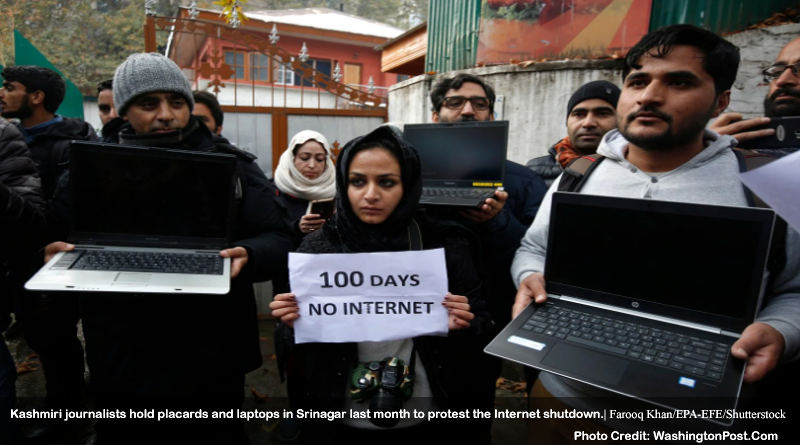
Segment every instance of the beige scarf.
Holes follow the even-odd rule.
[[[310,130],[304,130],[296,134],[290,142],[288,147],[281,156],[275,174],[275,183],[280,191],[302,199],[312,200],[333,198],[336,194],[335,171],[331,156],[331,148],[326,138],[318,132]],[[314,140],[322,144],[327,153],[325,169],[317,179],[310,179],[302,175],[294,164],[294,149],[310,140]]]

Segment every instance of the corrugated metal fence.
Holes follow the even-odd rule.
[[[693,24],[710,30],[716,33],[730,33],[744,30],[749,26],[770,17],[773,13],[785,10],[790,7],[800,7],[800,1],[796,0],[653,0],[650,24],[650,30],[673,24]]]
[[[429,4],[428,45],[426,60],[426,71],[439,73],[474,67],[477,59],[478,34],[480,26],[481,0],[431,0]],[[666,25],[685,23],[693,24],[718,33],[731,33],[742,30],[769,17],[774,13],[793,7],[800,7],[800,0],[652,0],[652,9],[650,21],[650,31]]]
[[[426,71],[443,72],[473,67],[475,65],[480,23],[481,0],[433,0],[429,2],[428,46],[426,60]]]

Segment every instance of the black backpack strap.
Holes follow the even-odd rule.
[[[740,172],[745,172],[753,170],[769,163],[777,159],[772,156],[765,154],[758,153],[754,151],[740,148],[734,148],[734,152],[738,160]],[[762,200],[747,187],[742,183],[749,207],[771,208]]]
[[[417,222],[413,218],[408,226],[409,240],[410,250],[423,250],[422,239],[421,231]]]
[[[585,183],[586,179],[597,166],[605,157],[601,155],[590,155],[581,157],[574,160],[565,169],[559,182],[558,191],[563,192],[573,192],[577,193]]]
[[[767,269],[769,273],[768,289],[771,289],[774,281],[778,274],[784,269],[787,260],[786,249],[786,241],[788,226],[786,221],[781,217],[776,215],[776,217],[767,265]],[[763,166],[777,159],[772,156],[755,152],[751,150],[739,148],[734,148],[734,152],[737,158],[739,164],[740,172],[746,172]],[[770,208],[770,206],[757,196],[743,183],[742,184],[749,207]]]

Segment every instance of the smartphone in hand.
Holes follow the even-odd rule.
[[[747,131],[755,131],[770,128],[774,129],[775,133],[771,136],[765,136],[738,143],[737,147],[748,149],[766,149],[795,148],[800,147],[800,117],[784,117],[782,118],[770,118],[770,123],[763,126],[753,128]]]
[[[331,198],[327,199],[315,200],[310,201],[306,214],[319,214],[321,218],[327,220],[333,215],[335,208],[335,198]]]

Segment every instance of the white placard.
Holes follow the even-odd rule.
[[[796,230],[800,232],[800,201],[797,197],[800,193],[800,152],[796,152],[751,171],[741,174],[741,179],[749,188],[772,208],[775,212],[786,220],[788,224]]]
[[[443,249],[418,251],[344,254],[311,254],[289,253],[290,284],[299,306],[301,317],[294,322],[295,343],[321,342],[328,343],[396,340],[425,335],[448,335],[448,312],[442,304],[447,293],[447,273]]]

